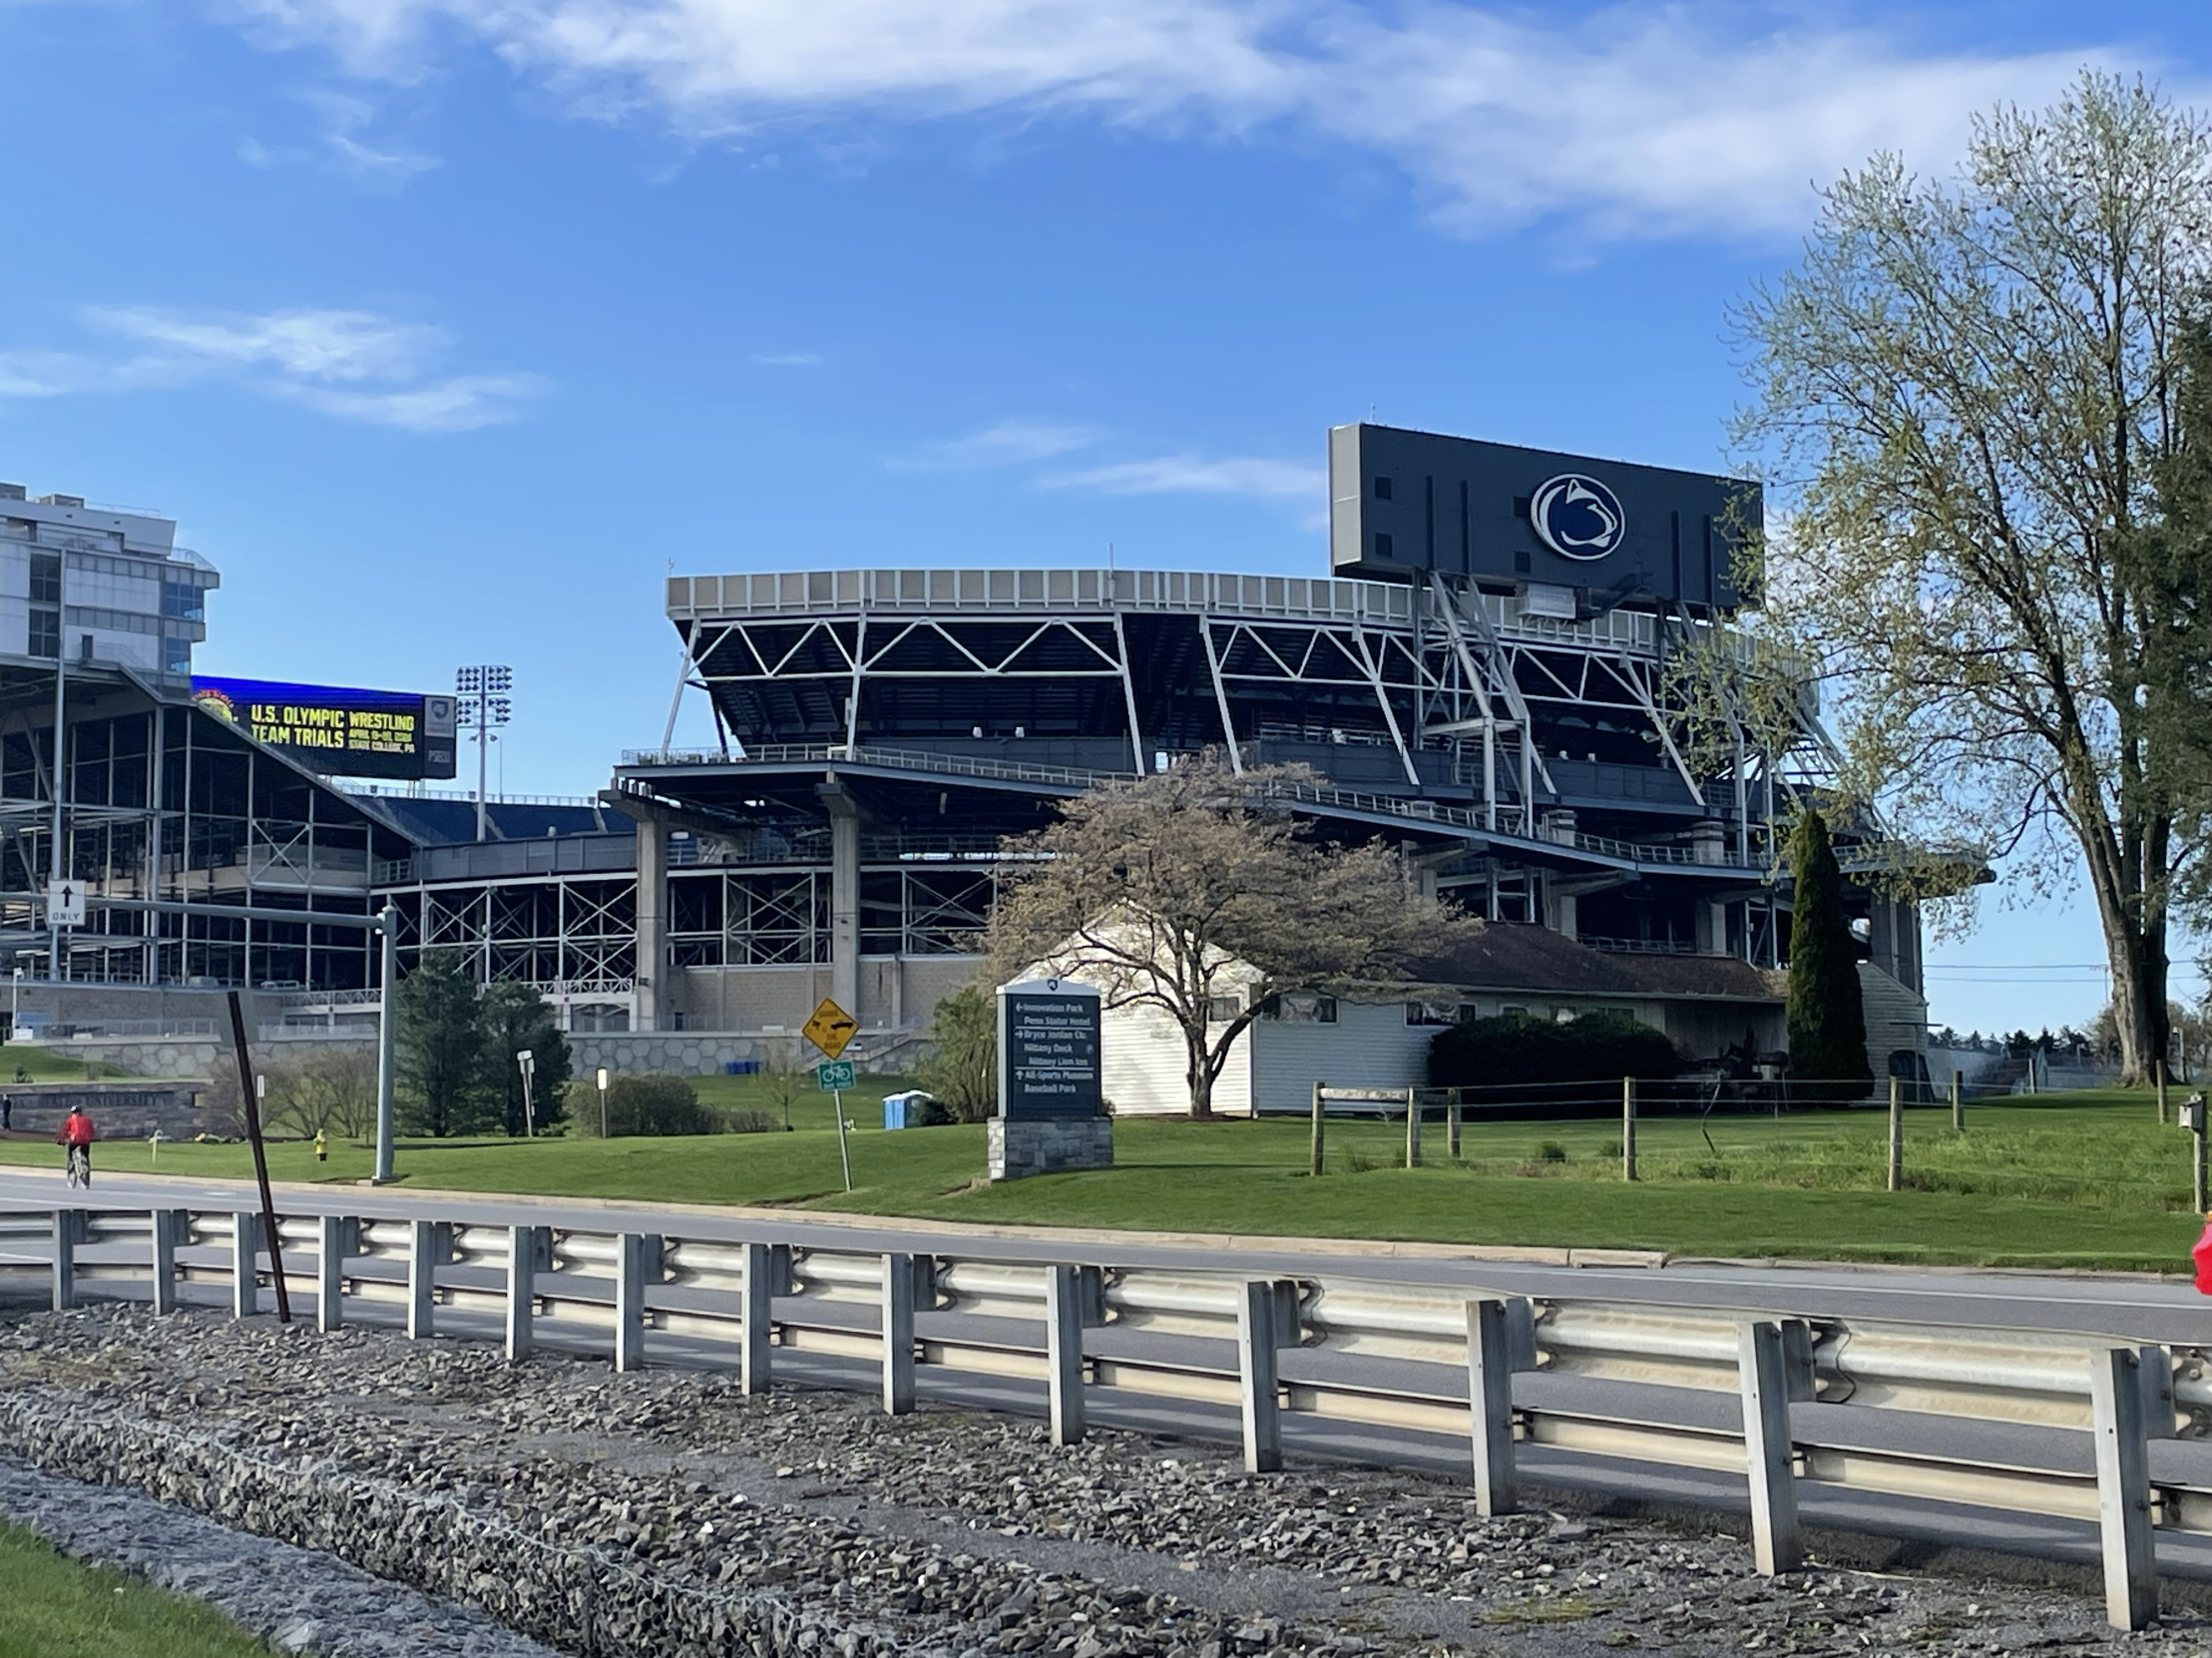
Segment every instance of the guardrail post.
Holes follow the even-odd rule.
[[[245,1319],[258,1313],[257,1256],[259,1252],[263,1217],[255,1211],[233,1213],[232,1222],[231,1296],[233,1319]]]
[[[1051,1265],[1046,1268],[1046,1322],[1050,1421],[1053,1444],[1066,1447],[1081,1442],[1086,1436],[1085,1363],[1083,1348],[1084,1309],[1079,1271],[1070,1265]]]
[[[152,1311],[158,1316],[174,1314],[179,1306],[176,1255],[179,1245],[189,1234],[189,1215],[187,1211],[158,1209],[151,1212]]]
[[[1786,1398],[1792,1403],[1812,1403],[1817,1401],[1817,1375],[1816,1342],[1811,1322],[1802,1318],[1787,1318],[1779,1321],[1782,1343]]]
[[[2158,1615],[2158,1594],[2138,1354],[2133,1348],[2115,1347],[2091,1355],[2091,1400],[2107,1621],[2119,1629],[2140,1630]]]
[[[904,1253],[886,1253],[882,1258],[882,1302],[881,1315],[883,1408],[893,1416],[910,1414],[915,1405],[915,1355],[914,1332],[915,1290],[914,1256]]]
[[[614,1350],[614,1369],[620,1373],[644,1369],[645,1325],[644,1297],[650,1257],[658,1267],[660,1239],[626,1232],[618,1237]]]
[[[1622,1176],[1625,1182],[1637,1181],[1636,1123],[1637,1119],[1637,1094],[1635,1077],[1623,1077],[1622,1090]]]
[[[540,1228],[528,1225],[509,1226],[509,1268],[505,1314],[506,1356],[511,1363],[529,1354],[533,1345],[535,1300],[534,1285]]]
[[[753,1397],[769,1392],[773,1297],[780,1284],[774,1273],[771,1247],[761,1243],[743,1244],[741,1392]]]
[[[52,1212],[51,1230],[53,1250],[51,1285],[52,1308],[55,1312],[69,1310],[74,1304],[74,1249],[84,1234],[84,1210],[60,1209]]]
[[[1275,1471],[1282,1465],[1275,1329],[1276,1294],[1273,1282],[1265,1280],[1244,1281],[1237,1304],[1242,1432],[1246,1469],[1252,1473]]]
[[[1904,1131],[1901,1079],[1893,1075],[1890,1079],[1888,1154],[1887,1167],[1887,1190],[1893,1193],[1902,1191],[1904,1182]]]
[[[1496,1296],[1470,1300],[1466,1305],[1473,1470],[1479,1514],[1485,1518],[1512,1512],[1517,1506],[1511,1387],[1512,1366],[1506,1301]]]
[[[1965,1109],[1962,1082],[1962,1072],[1954,1068],[1950,1080],[1950,1102],[1953,1131],[1963,1133],[1966,1128]]]
[[[406,1335],[413,1340],[428,1339],[432,1335],[436,1297],[435,1275],[439,1252],[437,1222],[416,1219],[410,1225]]]
[[[1803,1547],[1797,1515],[1784,1337],[1779,1323],[1755,1320],[1740,1327],[1739,1366],[1743,1436],[1745,1441],[1756,1569],[1766,1576],[1797,1569],[1803,1564]]]
[[[329,1332],[340,1328],[342,1321],[343,1265],[346,1251],[346,1220],[342,1217],[326,1214],[319,1217],[317,1269],[317,1324],[320,1331]]]
[[[1313,1084],[1311,1107],[1311,1138],[1309,1162],[1309,1174],[1318,1178],[1324,1171],[1325,1128],[1324,1085],[1317,1081]]]

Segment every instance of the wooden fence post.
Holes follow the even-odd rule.
[[[1950,1098],[1952,1125],[1955,1132],[1965,1132],[1966,1124],[1962,1072],[1954,1068],[1950,1080]]]
[[[1312,1091],[1311,1116],[1311,1140],[1309,1170],[1310,1176],[1319,1177],[1324,1171],[1325,1125],[1324,1096],[1324,1084],[1315,1081]]]
[[[1624,1181],[1633,1182],[1638,1180],[1636,1136],[1637,1114],[1637,1092],[1635,1078],[1629,1076],[1622,1079],[1622,1171]]]
[[[1455,1163],[1462,1157],[1462,1107],[1458,1092],[1455,1088],[1447,1109],[1448,1156]]]
[[[1479,1514],[1484,1517],[1510,1513],[1517,1507],[1511,1388],[1512,1367],[1506,1303],[1501,1297],[1471,1299],[1466,1306],[1473,1469]]]
[[[2164,1058],[2154,1059],[2154,1075],[2156,1098],[2157,1121],[2162,1125],[2169,1122],[2167,1079]],[[2030,1054],[2030,1063],[2032,1066],[2032,1054]]]
[[[1409,1086],[1406,1090],[1407,1119],[1405,1157],[1405,1167],[1409,1170],[1421,1167],[1421,1131],[1420,1108],[1415,1087]]]
[[[1887,1165],[1887,1190],[1894,1193],[1903,1190],[1904,1174],[1904,1133],[1901,1082],[1894,1074],[1890,1079],[1889,1125]]]
[[[1797,1569],[1803,1562],[1803,1548],[1797,1513],[1789,1410],[1789,1383],[1782,1329],[1773,1321],[1751,1321],[1742,1326],[1739,1335],[1739,1376],[1756,1569],[1766,1576]]]

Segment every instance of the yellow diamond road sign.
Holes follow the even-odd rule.
[[[858,1031],[857,1022],[832,1000],[824,999],[803,1028],[803,1034],[829,1058],[834,1060],[840,1056]]]

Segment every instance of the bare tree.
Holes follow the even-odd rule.
[[[1063,804],[1060,821],[1016,844],[1022,852],[993,911],[989,955],[1002,979],[1036,968],[1097,986],[1106,1008],[1150,1007],[1172,1021],[1184,1042],[1191,1116],[1211,1117],[1213,1087],[1231,1049],[1269,997],[1295,991],[1346,988],[1392,974],[1419,955],[1448,950],[1478,924],[1420,893],[1398,853],[1378,842],[1336,847],[1310,837],[1280,794],[1319,780],[1305,767],[1259,768],[1237,776],[1225,760],[1209,755],[1127,783],[1100,788]]]
[[[792,1036],[763,1038],[758,1050],[765,1093],[770,1102],[780,1108],[784,1126],[789,1126],[792,1108],[810,1089],[810,1072],[803,1062],[801,1039]]]
[[[1767,625],[1831,687],[1843,750],[1842,792],[1918,839],[1975,844],[2043,890],[2084,871],[2107,942],[2125,1074],[2140,1079],[2165,1046],[2168,909],[2175,879],[2198,848],[2180,835],[2156,753],[2164,714],[2144,670],[2146,631],[2173,624],[2171,593],[2125,546],[2150,512],[2155,471],[2176,449],[2174,354],[2212,266],[2212,147],[2204,121],[2138,85],[2087,73],[2065,101],[2039,114],[2003,108],[1978,121],[1961,178],[1950,187],[1909,176],[1896,157],[1880,157],[1826,191],[1823,217],[1798,266],[1738,309],[1757,394],[1737,436],[1772,463],[1781,527],[1768,550]]]

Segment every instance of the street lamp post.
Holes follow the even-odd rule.
[[[10,1040],[15,1039],[15,1033],[21,1029],[20,1014],[20,993],[25,971],[21,966],[15,966],[12,971]]]
[[[525,1100],[526,1122],[526,1137],[534,1137],[534,1124],[533,1081],[535,1062],[532,1050],[525,1049],[517,1051],[517,1060],[521,1075]]]
[[[488,753],[493,729],[510,723],[513,703],[505,693],[513,689],[512,667],[498,664],[479,664],[456,669],[457,715],[459,725],[474,729],[479,750],[476,839],[480,842],[488,838],[486,800],[488,777]]]
[[[397,1004],[397,933],[400,916],[397,908],[388,902],[379,913],[381,1002],[379,1015],[375,1167],[372,1180],[378,1185],[394,1181]]]
[[[597,1069],[596,1079],[600,1102],[601,1126],[601,1136],[603,1140],[608,1137],[608,1092],[610,1084],[610,1073],[608,1067],[602,1066]]]

